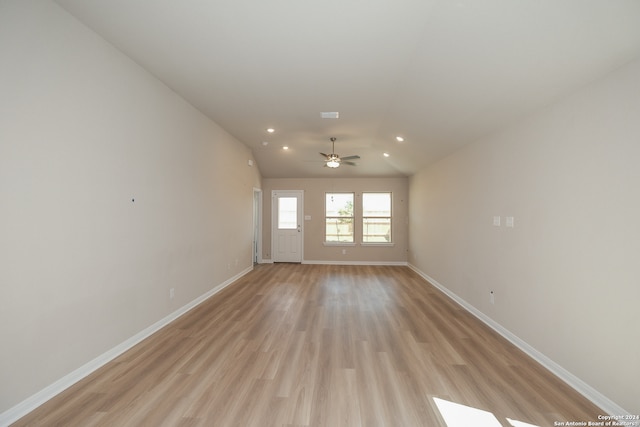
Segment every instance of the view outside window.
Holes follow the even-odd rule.
[[[363,230],[362,243],[388,243],[392,241],[391,230],[391,193],[362,193],[362,200]]]
[[[325,230],[325,242],[346,243],[354,243],[354,193],[326,193],[325,208],[325,219],[326,223]]]

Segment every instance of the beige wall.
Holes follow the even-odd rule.
[[[251,152],[142,69],[50,1],[1,1],[0,6],[0,59],[2,63],[0,86],[0,317],[0,413],[13,406],[129,338],[252,265],[252,189],[261,185],[258,169],[247,165]],[[175,298],[169,299],[169,288],[175,288]]]
[[[312,216],[310,221],[304,221],[304,262],[405,263],[407,259],[408,187],[408,178],[356,178],[312,179],[263,179],[263,258],[267,261],[271,259],[271,196],[273,190],[304,190],[304,214]],[[393,246],[372,247],[360,245],[362,233],[361,216],[358,205],[362,192],[377,192],[392,192],[392,214]],[[356,192],[355,227],[356,246],[324,246],[324,204],[326,192]],[[342,254],[343,248],[348,253]]]
[[[640,235],[640,61],[626,67],[508,130],[473,144],[415,175],[410,181],[410,247],[409,262],[574,375],[629,412],[640,413],[640,329],[638,325]],[[514,216],[515,228],[505,228],[505,216]],[[501,216],[501,227],[492,226],[493,216]],[[495,291],[495,305],[489,303],[491,290]]]

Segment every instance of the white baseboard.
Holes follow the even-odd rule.
[[[254,269],[252,265],[246,269],[234,276],[177,310],[113,348],[53,383],[15,406],[0,414],[0,427],[8,426],[29,413],[52,398],[114,359],[140,342],[178,318]]]
[[[406,266],[409,264],[404,261],[336,261],[314,260],[303,260],[302,264],[332,265],[352,265],[375,266]]]
[[[548,370],[604,411],[611,415],[631,415],[627,411],[586,383],[543,354],[495,321],[416,267],[409,263],[408,266],[423,278],[473,315],[539,363]]]

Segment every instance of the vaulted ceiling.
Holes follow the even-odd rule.
[[[409,175],[449,153],[544,106],[640,56],[640,1],[630,0],[234,0],[56,0],[64,8],[158,78],[252,150],[264,177],[390,176]],[[331,153],[330,137],[336,137],[336,152],[343,156],[358,154],[357,166],[343,165],[336,169],[326,168],[319,152]],[[320,112],[339,112],[339,119],[323,119]]]

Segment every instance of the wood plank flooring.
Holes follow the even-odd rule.
[[[261,266],[99,370],[18,421],[15,426],[423,426],[447,426],[434,401],[435,397],[493,413],[503,426],[511,426],[506,418],[543,426],[553,426],[555,421],[593,421],[603,412],[503,339],[406,267],[275,264]]]

